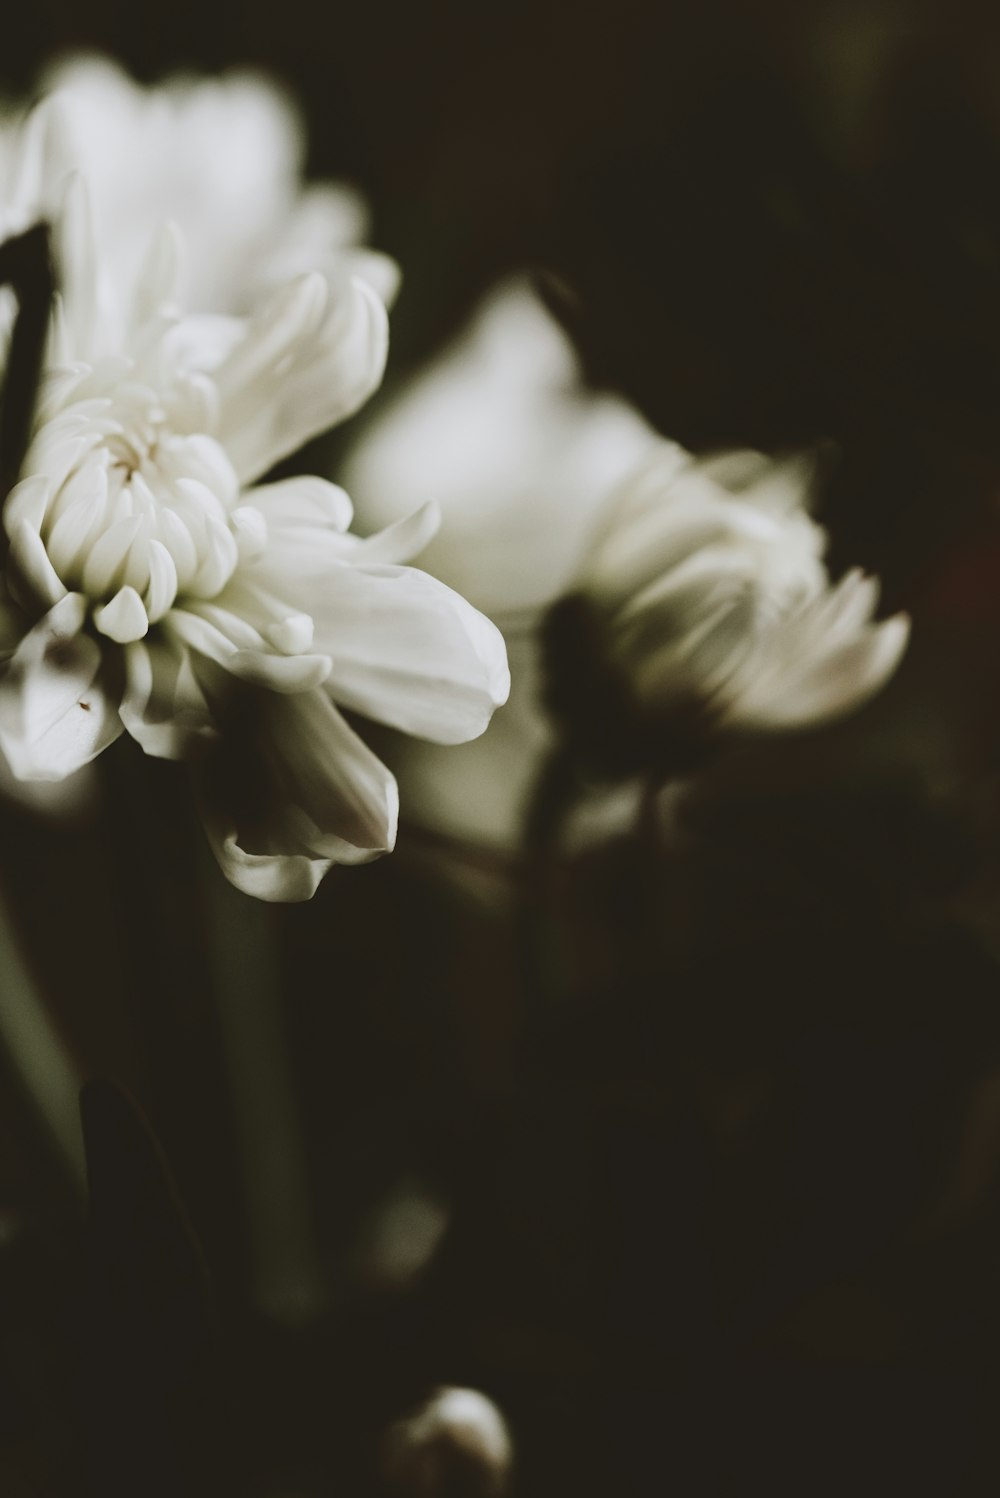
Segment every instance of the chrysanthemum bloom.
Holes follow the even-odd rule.
[[[369,218],[361,194],[343,183],[302,183],[306,137],[295,103],[267,76],[234,70],[214,79],[180,75],[152,88],[138,85],[111,59],[87,54],[69,58],[48,71],[42,84],[63,168],[83,174],[91,196],[98,256],[109,275],[131,284],[140,270],[151,231],[167,218],[179,227],[186,247],[177,291],[182,305],[191,311],[245,314],[259,294],[302,272],[335,269],[361,275],[388,301],[395,292],[399,274],[392,259],[363,247]],[[16,115],[5,135],[10,155],[18,151],[20,122]]]
[[[596,609],[605,661],[619,674],[637,708],[654,717],[669,716],[674,708],[695,705],[713,730],[778,731],[822,723],[854,710],[881,688],[897,666],[908,640],[909,622],[902,614],[876,623],[877,582],[855,570],[833,584],[822,560],[828,537],[808,512],[814,465],[808,456],[776,461],[753,452],[734,452],[706,461],[691,460],[671,444],[667,444],[624,482],[610,501],[602,531],[575,587]]]
[[[332,862],[359,862],[393,847],[397,810],[396,782],[343,718],[341,706],[447,744],[481,733],[509,686],[502,638],[490,623],[442,583],[400,564],[424,545],[436,519],[429,509],[365,542],[347,533],[352,507],[343,491],[318,477],[259,483],[274,463],[356,409],[381,380],[388,340],[385,306],[365,280],[337,270],[294,278],[245,318],[184,316],[176,309],[181,247],[169,227],[153,238],[134,284],[103,277],[83,182],[71,181],[55,227],[61,285],[34,437],[19,483],[6,500],[7,657],[0,688],[0,745],[19,778],[60,779],[93,758],[125,729],[150,755],[204,759],[203,807],[211,842],[229,879],[263,899],[308,898]]]

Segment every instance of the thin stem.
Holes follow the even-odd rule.
[[[48,1013],[23,956],[4,899],[0,898],[0,1038],[81,1199],[86,1192],[86,1172],[78,1100],[83,1079]]]
[[[528,866],[537,870],[537,879],[522,879],[518,922],[526,1001],[535,1007],[546,1001],[552,991],[553,947],[547,913],[550,876],[562,833],[579,796],[579,784],[573,757],[564,746],[557,746],[543,764],[535,784],[525,821],[523,840]]]
[[[0,284],[10,284],[18,298],[18,313],[11,336],[6,373],[0,405],[0,497],[4,499],[19,477],[30,439],[42,369],[51,307],[55,289],[55,278],[51,260],[49,228],[45,223],[39,223],[22,234],[9,238],[0,245]]]
[[[254,1297],[262,1312],[288,1325],[312,1320],[327,1308],[328,1289],[314,1230],[300,1121],[281,1013],[281,979],[273,912],[230,887],[207,853],[200,864],[211,970],[249,1216]]]

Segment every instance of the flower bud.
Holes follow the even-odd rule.
[[[512,1445],[507,1426],[497,1406],[485,1395],[471,1388],[447,1387],[437,1389],[421,1407],[389,1427],[382,1442],[378,1469],[384,1498],[499,1498],[507,1492],[512,1460]]]

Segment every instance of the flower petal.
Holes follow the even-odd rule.
[[[427,502],[411,514],[359,541],[352,554],[353,559],[366,563],[384,563],[397,564],[409,562],[422,553],[439,531],[442,519],[439,505],[433,500]]]
[[[243,481],[253,480],[308,441],[353,414],[381,382],[388,348],[388,325],[385,307],[375,291],[360,277],[307,277],[267,303],[261,314],[250,323],[246,336],[215,373],[222,399],[218,435]]]
[[[37,601],[50,606],[54,605],[66,595],[66,588],[53,567],[39,532],[26,520],[20,522],[10,539],[10,558],[14,572],[11,581],[11,591],[17,600],[26,606]]]
[[[176,224],[168,220],[160,226],[151,239],[137,278],[133,296],[132,321],[138,328],[161,313],[165,305],[170,303],[176,295],[180,272],[182,245],[180,232]]]
[[[327,480],[313,476],[301,476],[252,488],[243,495],[244,505],[253,507],[264,516],[270,529],[310,527],[341,533],[347,531],[353,517],[351,501],[343,489]]]
[[[22,641],[11,657],[0,680],[0,743],[15,775],[21,779],[60,780],[91,760],[119,735],[123,728],[102,680],[102,653],[96,641],[80,632],[86,615],[86,601],[78,594],[66,594]]]
[[[134,588],[126,585],[121,588],[108,603],[94,613],[94,625],[103,634],[115,642],[123,644],[139,640],[149,631],[149,621],[142,600]]]
[[[494,625],[450,588],[416,569],[390,566],[357,567],[342,565],[327,574],[326,585],[303,595],[316,624],[316,648],[328,651],[334,662],[327,686],[335,700],[381,722],[439,743],[462,743],[483,733],[495,708],[507,699],[510,681],[503,638]]]
[[[219,735],[186,649],[165,632],[158,638],[128,644],[125,653],[126,681],[120,712],[124,727],[148,755],[179,760],[204,753],[205,745]]]
[[[828,722],[855,710],[882,688],[894,672],[906,648],[910,630],[909,617],[899,614],[877,624],[860,624],[849,617],[856,610],[858,591],[849,577],[833,595],[841,598],[845,617],[843,627],[830,617],[830,597],[819,599],[800,614],[779,624],[748,654],[738,674],[726,684],[720,706],[722,719],[730,725],[753,729],[789,729]]]
[[[398,795],[394,778],[320,691],[278,699],[267,693],[252,694],[242,733],[232,736],[198,773],[200,807],[210,843],[226,877],[245,893],[271,901],[299,901],[310,898],[333,863],[365,863],[394,847],[398,812]]]

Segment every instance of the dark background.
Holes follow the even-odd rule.
[[[374,206],[373,242],[403,262],[388,391],[447,339],[499,274],[529,266],[577,341],[593,383],[626,393],[662,431],[694,448],[834,443],[822,506],[834,569],[858,562],[882,574],[888,606],[913,612],[914,646],[885,696],[845,725],[720,756],[689,795],[668,852],[629,839],[571,862],[491,866],[471,850],[431,851],[405,834],[391,860],[331,875],[308,907],[271,910],[214,889],[182,772],[116,746],[105,760],[97,809],[62,825],[9,804],[1,813],[4,887],[40,984],[85,1076],[117,1078],[134,1096],[164,1149],[204,1255],[211,1291],[140,1125],[115,1093],[90,1094],[91,1211],[87,1223],[12,1064],[0,1107],[0,1490],[5,1494],[360,1494],[373,1485],[377,1432],[433,1382],[473,1383],[499,1399],[515,1431],[518,1494],[992,1495],[1000,1482],[1000,896],[997,797],[1000,524],[1000,23],[983,6],[888,4],[419,3],[125,6],[27,6],[6,18],[0,83],[23,96],[52,52],[82,45],[110,50],[146,82],[178,67],[267,66],[297,91],[309,123],[312,173],[355,179]],[[326,1290],[292,1317],[261,1308],[213,928],[228,946],[271,954],[274,982],[248,981],[247,1014],[270,993],[299,1118],[315,1274]],[[380,1286],[365,1269],[364,1226],[387,1192],[416,1179],[449,1207],[440,1253],[410,1289]],[[240,963],[222,958],[223,984],[239,1006]]]

